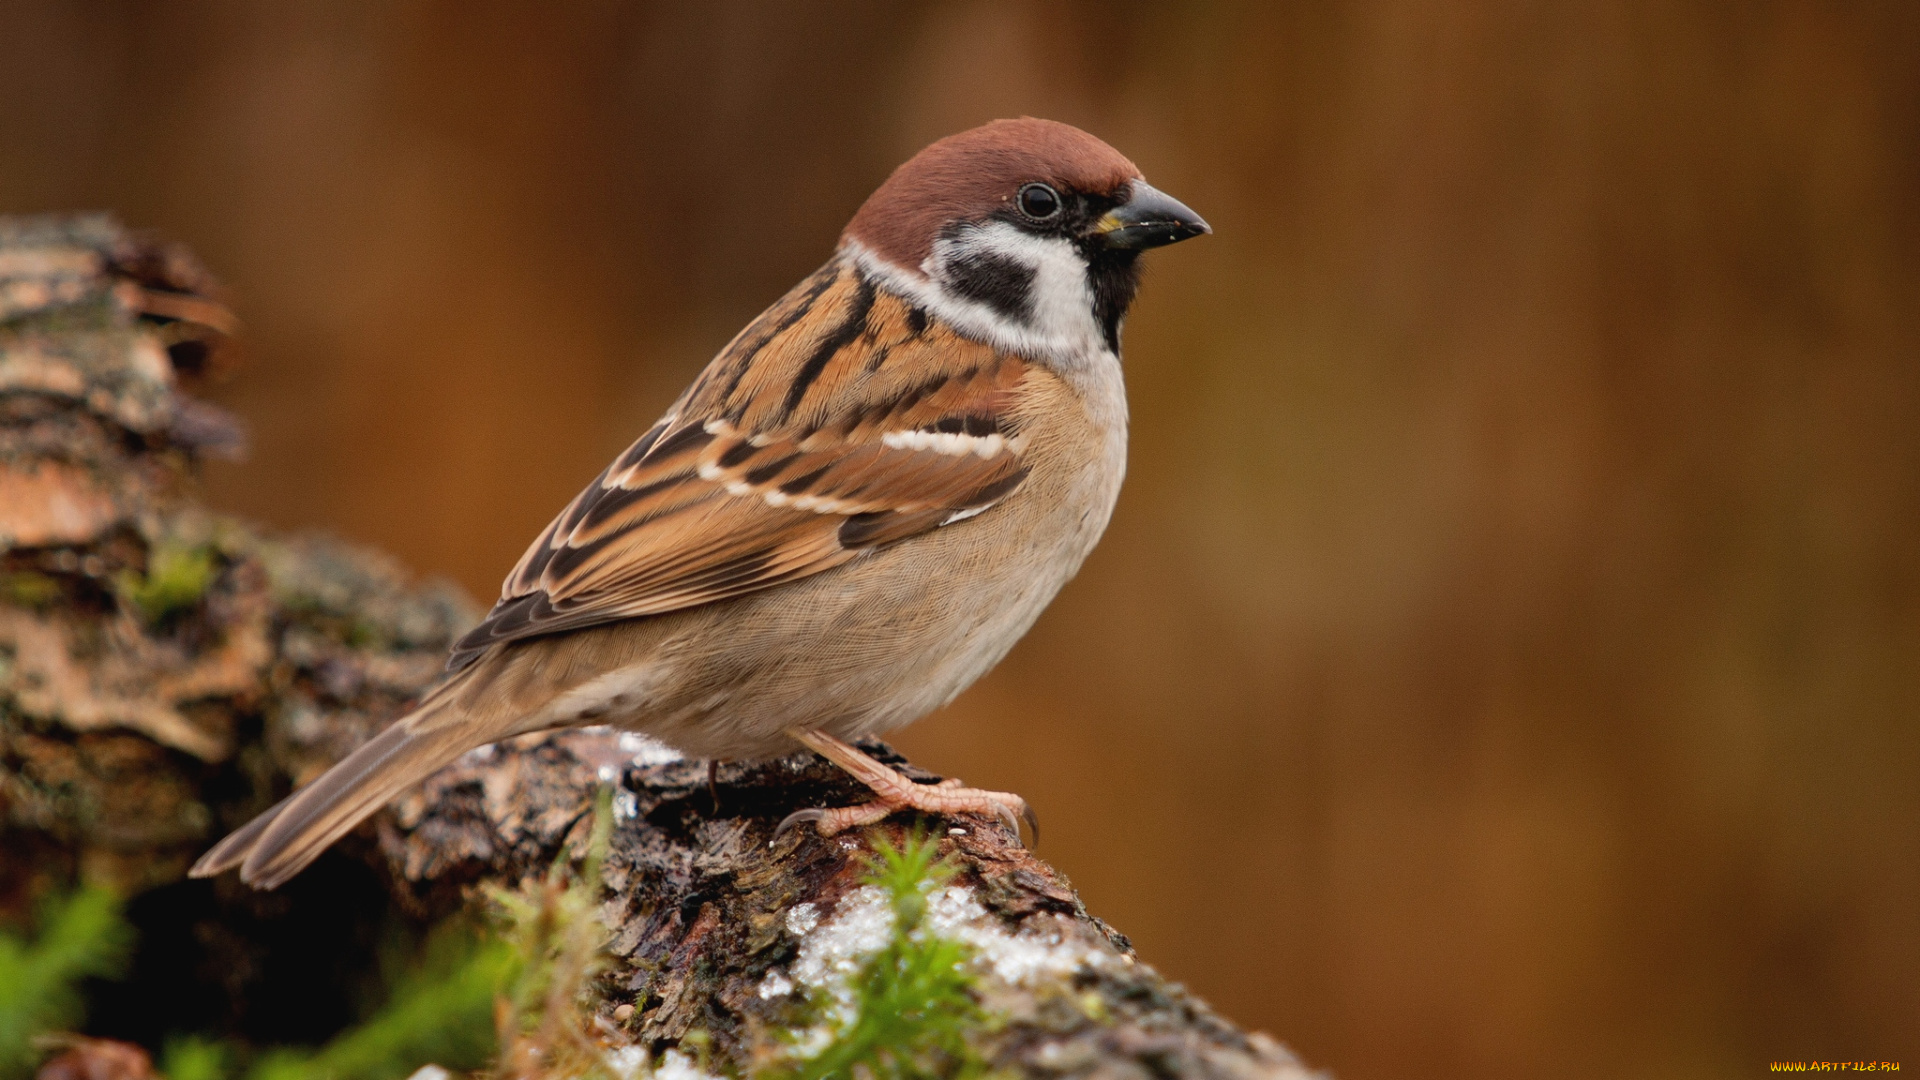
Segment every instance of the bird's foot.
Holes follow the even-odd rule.
[[[806,809],[788,815],[776,829],[776,838],[802,822],[813,822],[820,835],[829,836],[853,827],[874,823],[900,810],[911,809],[932,815],[977,814],[1003,821],[1018,839],[1020,822],[1026,821],[1037,844],[1039,833],[1037,817],[1026,801],[1017,794],[964,787],[957,778],[930,785],[917,784],[839,739],[817,732],[790,731],[796,739],[833,761],[875,791],[875,800],[847,807]]]
[[[1025,820],[1037,843],[1038,827],[1036,816],[1023,798],[1011,793],[962,787],[959,780],[948,780],[934,786],[905,782],[906,791],[899,793],[887,792],[868,802],[845,807],[804,809],[788,815],[776,829],[776,837],[803,822],[813,822],[820,836],[831,836],[847,829],[877,822],[898,811],[910,809],[933,815],[978,814],[1000,820],[1016,837],[1020,835],[1020,823]]]

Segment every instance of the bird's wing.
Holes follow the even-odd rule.
[[[449,667],[462,668],[494,644],[695,606],[796,580],[847,562],[862,552],[977,514],[1011,493],[1027,476],[1016,389],[1030,371],[1020,358],[970,341],[836,261],[809,278],[746,328],[708,367],[668,415],[615,461],[547,527],[507,578],[500,599],[483,623],[456,643]]]

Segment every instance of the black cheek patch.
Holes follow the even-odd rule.
[[[1032,315],[1032,295],[1035,273],[1033,268],[1015,259],[989,252],[970,252],[951,257],[944,269],[945,284],[951,292],[961,297],[987,305],[1003,316],[1021,323],[1030,322]]]

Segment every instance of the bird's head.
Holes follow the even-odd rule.
[[[1001,120],[936,141],[899,167],[863,205],[844,231],[842,243],[887,284],[912,296],[964,330],[1000,343],[1056,354],[1103,350],[1118,354],[1120,326],[1138,286],[1138,253],[1212,231],[1205,221],[1182,203],[1148,185],[1133,163],[1099,139],[1067,124],[1031,118]]]

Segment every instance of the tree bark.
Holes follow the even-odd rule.
[[[130,895],[143,936],[175,944],[141,958],[124,994],[157,1024],[205,1024],[272,1038],[269,1002],[291,992],[310,1004],[355,977],[294,956],[364,954],[368,927],[392,913],[432,921],[461,908],[478,882],[514,883],[583,848],[601,788],[612,786],[616,827],[602,871],[613,964],[593,982],[596,1039],[657,1052],[701,1032],[714,1053],[743,1070],[764,1056],[770,1033],[794,1022],[805,988],[852,951],[875,897],[861,885],[874,840],[907,830],[904,818],[829,839],[804,826],[776,839],[773,828],[791,810],[859,800],[859,785],[813,754],[709,769],[631,735],[594,729],[522,738],[467,755],[394,804],[280,894],[257,895],[234,882],[185,882],[184,868],[213,839],[313,776],[389,721],[438,676],[447,644],[476,614],[452,588],[414,583],[387,558],[320,538],[270,538],[196,506],[188,490],[196,458],[237,447],[239,425],[190,394],[231,363],[235,325],[210,278],[181,250],[128,234],[104,217],[0,219],[0,916],[18,915],[40,894],[80,879],[110,883]],[[990,1061],[1025,1075],[1303,1077],[1309,1074],[1272,1038],[1240,1031],[1136,958],[1127,939],[1087,912],[1068,883],[997,822],[939,819],[941,851],[958,872],[936,897],[940,929],[974,946],[982,1004],[1000,1021],[979,1035]],[[918,781],[937,781],[879,743],[866,748]],[[160,1027],[98,1031],[153,1043]]]

